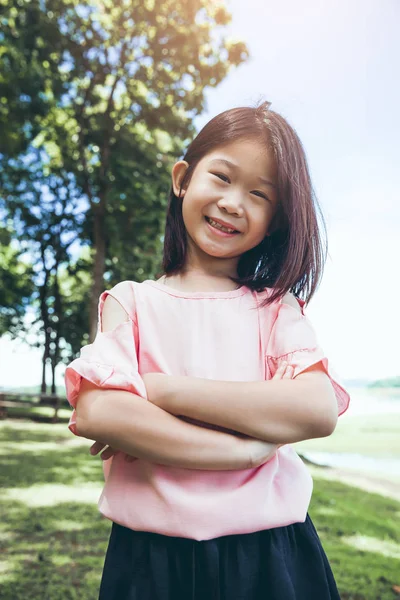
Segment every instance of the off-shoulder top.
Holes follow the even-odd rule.
[[[186,292],[175,290],[160,282],[148,281],[140,283],[124,281],[102,294],[99,303],[99,329],[95,342],[82,348],[80,356],[66,368],[67,396],[72,407],[76,406],[82,377],[104,389],[128,390],[146,399],[146,390],[141,375],[151,372],[233,381],[269,380],[284,359],[294,366],[294,377],[319,362],[329,377],[336,395],[339,415],[347,409],[350,397],[339,381],[317,340],[315,332],[304,311],[304,302],[299,299],[300,311],[281,301],[262,307],[261,303],[272,290],[256,293],[245,287],[225,292]],[[131,529],[202,540],[233,534],[249,533],[305,520],[312,492],[312,479],[307,468],[291,446],[285,445],[278,449],[274,457],[257,468],[232,471],[193,470],[161,465],[140,458],[128,463],[121,452],[104,463],[105,483],[99,502],[99,510],[106,517]],[[109,295],[116,299],[130,318],[110,332],[101,332],[101,314],[105,299]],[[74,411],[68,427],[78,436]]]

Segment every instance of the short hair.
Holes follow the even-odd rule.
[[[269,109],[270,103],[264,102],[258,106],[233,108],[218,115],[207,123],[190,144],[183,158],[189,165],[182,182],[181,189],[186,188],[199,161],[210,152],[223,145],[238,140],[257,138],[273,151],[277,168],[277,184],[278,208],[271,225],[272,232],[259,244],[242,255],[239,260],[236,282],[257,291],[274,288],[265,304],[274,302],[290,291],[308,303],[318,287],[321,279],[327,251],[327,243],[322,241],[321,228],[326,235],[325,222],[313,189],[304,149],[296,132],[282,116]],[[176,196],[171,185],[166,220],[162,271],[167,275],[181,272],[185,264],[187,252],[187,236],[182,214],[182,198]]]

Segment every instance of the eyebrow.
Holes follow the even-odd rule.
[[[222,163],[229,167],[239,171],[240,167],[239,166],[226,159],[220,158],[217,159],[214,159],[210,161],[210,165],[214,163]],[[276,189],[276,185],[267,179],[264,178],[260,176],[258,176],[259,181],[264,184],[267,185],[271,186],[272,188]]]

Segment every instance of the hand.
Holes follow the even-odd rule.
[[[102,454],[100,456],[102,460],[107,460],[113,456],[120,452],[110,446],[108,446],[102,442],[96,441],[90,448],[89,453],[94,456],[100,453]],[[125,462],[133,462],[137,458],[129,455],[125,455]]]
[[[282,361],[276,372],[272,378],[270,379],[292,379],[294,371],[294,367],[291,365],[286,361]]]
[[[269,460],[275,455],[277,451],[283,444],[274,444],[253,438],[248,438],[241,441],[246,445],[246,451],[248,452],[250,468],[254,468],[266,463]],[[272,379],[291,379],[293,376],[294,368],[285,361],[279,366],[279,367]]]

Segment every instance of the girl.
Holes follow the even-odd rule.
[[[113,522],[100,591],[100,600],[324,600],[340,598],[328,562],[308,513],[313,481],[290,443],[332,434],[339,414],[346,410],[350,397],[336,379],[303,310],[321,279],[324,256],[313,193],[304,152],[296,133],[266,102],[255,108],[234,108],[213,118],[191,143],[184,158],[174,165],[166,223],[162,277],[157,281],[123,282],[101,295],[99,305],[99,331],[97,337],[66,370],[67,395],[75,410],[69,426],[74,433],[96,441],[91,453],[103,452],[106,483],[99,502],[99,511]]]

